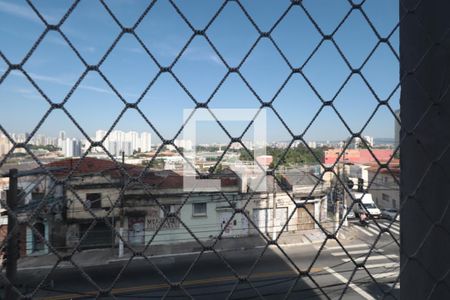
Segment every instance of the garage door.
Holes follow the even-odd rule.
[[[284,225],[287,223],[288,215],[288,208],[286,207],[276,208],[276,220],[275,224],[276,232],[278,232],[282,230]],[[288,226],[287,225],[284,229],[284,231],[286,231],[288,230]]]
[[[298,208],[297,211],[297,215],[298,219],[297,228],[299,230],[305,230],[314,229],[314,224],[315,224],[312,217],[308,214],[306,210],[302,208]],[[314,204],[306,204],[305,206],[312,215],[314,216]]]
[[[267,234],[272,233],[272,225],[273,227],[272,218],[273,210],[265,208],[263,209],[253,209],[253,220],[260,230],[262,232]],[[276,208],[275,229],[277,233],[283,228],[284,224],[286,224],[288,216],[288,208],[286,207]],[[287,225],[284,231],[288,230]]]
[[[268,233],[267,211],[267,209],[253,209],[253,220],[255,224],[261,232],[266,233]]]
[[[219,214],[219,221],[221,230],[223,230],[223,232],[222,236],[224,237],[228,237],[233,235],[233,230],[236,225],[236,222],[234,218],[230,223],[229,221],[233,215],[231,211],[220,211]]]
[[[94,248],[111,247],[113,239],[113,232],[111,228],[103,222],[99,222],[92,228],[88,231],[87,235],[83,240],[80,245],[80,247],[85,249],[88,248]],[[80,238],[84,236],[90,225],[91,224],[80,224],[80,234],[81,232]]]

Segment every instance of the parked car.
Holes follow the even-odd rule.
[[[398,210],[394,208],[390,208],[386,209],[381,209],[381,217],[385,219],[392,220],[400,221],[400,215],[398,214]]]

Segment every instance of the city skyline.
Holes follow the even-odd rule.
[[[56,145],[56,141],[61,137],[62,132],[66,138],[75,139],[88,143],[89,141],[84,137],[76,137],[68,135],[65,130],[59,130],[57,135],[47,135],[43,134],[35,135],[31,138],[29,144],[34,145],[39,145],[43,146],[48,145]],[[373,146],[375,142],[380,143],[396,143],[395,138],[364,136],[368,145]],[[348,136],[346,138],[329,140],[306,140],[306,144],[329,143],[342,143],[352,138]],[[14,132],[10,134],[10,137],[18,143],[24,142],[28,137],[30,133],[22,132]],[[174,140],[176,146],[184,148],[194,146],[193,142],[188,139],[178,138]],[[94,134],[89,138],[93,141],[98,141],[102,140],[107,131],[103,129],[97,129]],[[117,132],[124,134],[147,134],[152,135],[148,132],[144,132],[117,130],[112,130],[109,135],[105,140],[106,141]],[[227,145],[229,141],[224,142],[218,142],[204,143],[198,142],[196,146],[209,145]],[[267,141],[267,145],[279,143],[285,143],[289,144],[292,140],[287,140],[279,139],[277,140]],[[0,136],[6,140],[8,139],[4,134],[0,132]],[[351,143],[361,143],[356,139],[352,139]],[[299,141],[294,141],[293,144],[296,145],[303,142]],[[162,142],[154,143],[149,143],[153,145],[160,145]],[[243,140],[243,142],[253,142],[250,140]]]

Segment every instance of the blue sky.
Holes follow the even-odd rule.
[[[58,32],[49,32],[23,67],[48,97],[55,102],[62,101],[85,69],[82,64]],[[133,36],[126,33],[99,68],[127,102],[135,102],[158,72],[158,68]],[[82,0],[63,25],[61,29],[89,64],[97,64],[121,30],[99,2]],[[93,136],[96,129],[107,129],[117,119],[124,105],[98,73],[90,72],[81,82],[65,106],[89,136]],[[31,132],[50,107],[22,73],[15,71],[9,73],[0,86],[0,124],[9,132]],[[191,36],[192,31],[166,0],[159,0],[135,31],[162,66],[170,65]],[[228,70],[203,37],[195,37],[172,70],[196,100],[202,102],[207,101]],[[11,63],[20,63],[45,28],[42,22],[25,1],[12,1],[0,0],[0,50]],[[140,109],[165,138],[173,138],[183,121],[183,109],[194,108],[194,103],[171,75],[165,73],[160,76],[139,104]],[[229,2],[220,15],[207,30],[207,35],[230,66],[237,66],[258,37],[257,31],[247,19],[236,2]],[[239,70],[262,101],[270,101],[291,73],[289,67],[268,39],[261,39]],[[319,32],[299,6],[294,6],[270,34],[293,67],[301,67],[321,39]],[[275,109],[295,134],[301,134],[321,107],[321,101],[301,75],[293,74],[274,101]],[[304,74],[324,100],[331,100],[351,72],[332,43],[327,40],[303,68]],[[379,41],[360,12],[355,10],[334,35],[334,39],[353,67],[358,68]],[[359,131],[376,107],[376,100],[360,76],[354,74],[335,99],[335,106],[353,131]],[[399,67],[397,59],[386,44],[381,44],[361,71],[379,98],[385,99],[393,92],[398,82]],[[210,102],[210,108],[258,108],[260,103],[238,74],[230,74]],[[350,9],[348,0],[303,0],[304,6],[325,34],[331,34]],[[363,5],[364,10],[381,36],[387,36],[398,22],[398,8],[395,0],[366,0]],[[241,0],[243,5],[261,31],[268,31],[291,3],[287,0],[267,1]],[[331,107],[326,107],[305,134],[307,140],[336,140],[350,135]],[[195,28],[204,28],[223,1],[203,0],[177,0],[176,4]],[[132,26],[150,1],[115,0],[106,2],[123,26]],[[65,130],[70,136],[81,137],[81,133],[64,113],[54,110],[36,133],[56,136],[59,130]],[[377,137],[394,137],[394,116],[385,108],[381,107],[363,133]],[[56,24],[71,5],[72,1],[36,0],[32,1],[49,23]],[[127,111],[116,125],[115,129],[153,132],[144,119],[135,111]],[[288,140],[288,132],[271,110],[267,110],[268,140]],[[225,137],[218,125],[202,126],[201,136],[204,142],[222,142]],[[399,109],[399,90],[389,100],[393,109]],[[235,134],[246,125],[241,123],[227,125]],[[389,40],[398,52],[398,29]],[[0,77],[7,70],[7,64],[0,58]]]

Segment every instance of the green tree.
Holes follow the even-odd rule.
[[[322,162],[324,158],[324,153],[325,149],[323,148],[312,149],[312,153],[308,148],[301,143],[299,146],[293,147],[286,151],[286,148],[267,147],[266,152],[269,156],[270,154],[273,158],[273,165],[278,164],[287,166],[291,165],[302,164],[312,164]],[[244,149],[240,149],[240,160],[245,161],[252,161],[252,156]]]

